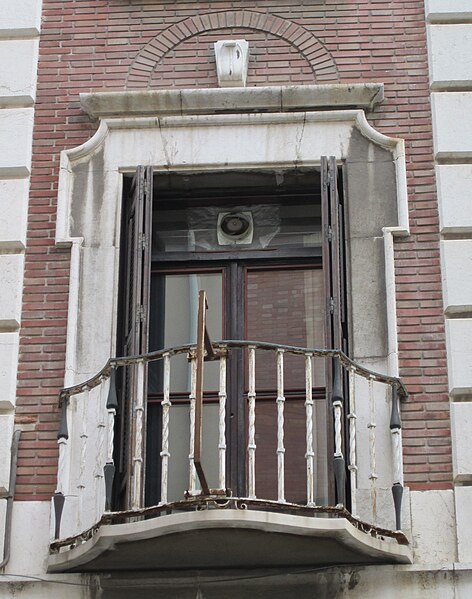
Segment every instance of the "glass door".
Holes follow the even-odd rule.
[[[290,264],[283,267],[247,267],[245,274],[245,331],[246,339],[307,348],[325,348],[325,308],[323,274],[321,267]],[[284,358],[285,432],[285,485],[287,501],[303,503],[306,499],[306,469],[305,360],[303,355],[286,354]],[[256,491],[258,498],[277,499],[277,444],[276,365],[274,352],[260,351],[256,354]],[[315,459],[315,480],[316,500],[319,505],[327,503],[328,476],[327,469],[327,416],[325,396],[325,365],[323,359],[313,359],[313,397],[315,401],[313,420]]]
[[[151,289],[150,351],[196,343],[198,296],[200,290],[205,289],[210,307],[207,317],[207,328],[212,339],[219,340],[223,337],[223,311],[224,281],[223,270],[216,269],[208,271],[194,270],[163,272],[154,272],[152,276]],[[171,458],[169,465],[168,497],[170,502],[181,500],[189,486],[190,418],[189,399],[191,388],[191,367],[185,353],[172,358],[170,376],[171,400],[169,440]],[[160,500],[160,490],[161,410],[163,366],[160,360],[149,364],[147,419],[148,419],[146,505],[154,505]],[[205,366],[205,377],[204,381],[205,401],[203,416],[203,441],[202,459],[210,488],[216,488],[218,481],[218,402],[219,368],[218,362],[207,362]]]

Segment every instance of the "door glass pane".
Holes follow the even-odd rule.
[[[325,348],[324,330],[325,322],[323,272],[321,268],[293,268],[287,269],[248,270],[247,275],[246,307],[247,311],[246,330],[246,339],[296,346],[307,348]],[[257,357],[256,385],[259,390],[275,388],[276,372],[274,352],[260,352]],[[286,354],[285,359],[285,389],[305,389],[304,357]],[[324,359],[315,359],[313,375],[314,387],[325,387]]]
[[[205,273],[153,274],[151,289],[150,346],[150,351],[196,343],[198,310],[198,294],[200,290],[206,290],[209,308],[207,312],[207,328],[211,339],[215,341],[222,338],[223,324],[223,277],[222,272]],[[191,369],[185,353],[173,358],[171,365],[171,392],[190,393],[191,379]],[[217,362],[206,362],[205,367],[205,390],[218,390],[219,367]],[[161,381],[162,365],[158,361],[150,365],[149,374],[149,393],[161,392]]]
[[[247,271],[246,312],[246,339],[307,348],[325,348],[324,331],[325,321],[323,272],[321,268],[293,268],[289,269],[252,269]],[[305,356],[284,353],[285,423],[284,427],[285,465],[285,496],[288,501],[306,503],[306,457]],[[277,391],[276,352],[259,350],[256,355],[256,496],[262,499],[277,499]],[[318,505],[327,503],[328,476],[327,467],[327,412],[324,392],[325,382],[325,366],[323,358],[314,358],[313,363],[313,387],[317,388],[313,413],[313,445],[315,456],[315,498]]]

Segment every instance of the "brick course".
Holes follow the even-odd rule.
[[[439,263],[439,237],[432,150],[432,139],[423,0],[353,0],[344,4],[334,1],[263,0],[256,3],[245,1],[184,2],[105,0],[43,1],[43,19],[36,104],[18,385],[17,418],[31,417],[27,430],[22,437],[19,457],[17,494],[19,499],[48,500],[55,489],[57,397],[63,382],[68,291],[69,251],[54,246],[59,151],[84,143],[97,128],[80,109],[78,93],[144,87],[209,87],[217,85],[211,44],[223,36],[245,37],[251,48],[248,85],[336,82],[384,82],[386,101],[367,116],[372,125],[384,134],[405,139],[412,236],[395,242],[400,362],[402,374],[412,397],[403,407],[406,481],[412,489],[447,488],[451,486],[450,430],[443,315]]]

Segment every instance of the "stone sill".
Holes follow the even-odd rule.
[[[347,84],[237,88],[226,89],[218,88],[176,90],[174,89],[159,90],[81,93],[80,98],[82,108],[90,117],[101,118],[132,116],[157,116],[232,113],[312,111],[323,109],[359,108],[369,109],[383,101],[384,95],[384,86],[380,82],[366,84]]]

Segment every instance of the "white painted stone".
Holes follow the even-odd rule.
[[[248,41],[241,39],[235,40],[221,40],[215,43],[214,46],[217,69],[218,80],[220,87],[245,87],[246,83],[249,55],[249,46]]]
[[[472,6],[469,0],[425,0],[425,10],[427,20],[431,22],[443,21],[458,22],[466,22],[472,20]]]
[[[9,489],[10,461],[11,445],[14,423],[14,413],[0,414],[0,493],[5,492]]]
[[[77,375],[76,382],[82,381],[96,374],[98,364],[104,365],[113,354],[114,325],[113,310],[109,310],[111,305],[116,305],[114,294],[108,295],[115,287],[116,275],[118,263],[118,249],[113,248],[83,248],[82,261],[83,271],[89,274],[81,280],[81,297],[77,331],[77,360],[75,370]],[[108,301],[100,301],[99,297],[105,299],[106,296]]]
[[[10,409],[15,406],[16,398],[16,383],[19,343],[19,334],[15,332],[13,333],[0,333],[0,410]]]
[[[458,553],[458,561],[472,563],[472,545],[471,541],[472,537],[472,487],[455,486],[455,500],[457,531]]]
[[[430,65],[430,82],[432,89],[453,88],[472,86],[472,23],[470,24],[429,25],[427,29],[428,35],[428,46]]]
[[[472,403],[466,402],[451,402],[451,426],[452,438],[453,472],[455,482],[472,481],[472,445],[470,441],[472,437]]]
[[[29,174],[31,165],[32,143],[32,136],[34,112],[32,108],[11,108],[0,110],[0,146],[3,150],[0,159],[0,176],[24,176]]]
[[[431,94],[434,135],[434,149],[436,158],[472,158],[472,120],[470,116],[472,112],[472,92],[455,92],[445,93],[437,92]]]
[[[11,548],[11,558],[5,572],[7,574],[11,573],[27,575],[37,575],[45,572],[48,554],[49,536],[50,506],[49,502],[15,501],[13,509]]]
[[[472,310],[472,240],[443,240],[441,243],[441,264],[443,289],[444,307],[446,313],[456,313]]]
[[[7,501],[6,499],[0,499],[0,561],[4,553],[4,531]],[[0,589],[1,591],[1,586]]]
[[[0,0],[0,37],[23,37],[39,35],[41,23],[41,0]]]
[[[438,189],[439,212],[441,233],[468,233],[472,232],[472,165],[466,164],[462,165],[436,165],[436,174]]]
[[[34,102],[35,96],[37,67],[39,40],[0,40],[0,106],[16,105],[31,106]]]
[[[413,544],[415,563],[443,563],[456,561],[456,538],[453,490],[434,490],[432,491],[410,491]]]
[[[118,92],[104,92],[80,93],[81,108],[92,117],[109,117],[154,116],[228,113],[230,111],[235,113],[254,112],[261,110],[265,112],[312,111],[318,108],[347,107],[370,108],[381,102],[384,97],[384,88],[382,83],[362,83],[358,84],[340,84],[251,87],[247,89],[239,88],[174,89]]]
[[[29,183],[29,179],[5,179],[0,181],[0,250],[14,250],[19,251],[24,249],[26,245],[26,235]]]
[[[396,530],[395,513],[392,492],[391,488],[377,488],[375,490],[375,495],[371,489],[358,489],[356,494],[357,502],[357,512],[355,515],[365,522],[375,524],[376,526],[390,530]],[[411,531],[410,496],[410,492],[408,488],[404,488],[402,501],[401,522],[401,530],[409,536]],[[375,502],[372,501],[373,494],[375,497]]]
[[[0,295],[0,330],[9,330],[18,328],[21,318],[22,285],[23,283],[24,254],[6,254],[0,256],[0,280],[2,284],[2,291]]]
[[[446,333],[447,355],[449,387],[449,391],[451,395],[458,395],[472,393],[472,319],[446,319]]]

